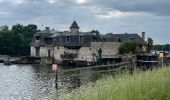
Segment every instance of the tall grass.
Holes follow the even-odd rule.
[[[80,88],[80,90],[78,91],[73,92],[68,95],[66,95],[60,96],[60,99],[65,100],[170,100],[170,68],[162,68],[162,69],[137,73],[133,75],[122,75],[115,78],[113,78],[110,76],[106,78],[104,78],[100,80],[95,83],[91,83],[91,84],[84,88]]]

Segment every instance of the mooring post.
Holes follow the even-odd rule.
[[[55,87],[58,91],[58,70],[56,72],[55,83]]]
[[[133,74],[134,69],[133,62],[133,56],[131,56],[130,59],[130,66],[129,71],[132,76]]]
[[[56,64],[52,64],[52,70],[55,74],[55,88],[58,89],[58,65]]]

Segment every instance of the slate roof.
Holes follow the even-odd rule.
[[[79,28],[79,27],[76,21],[73,21],[72,26],[71,24],[70,28]]]
[[[50,36],[54,37],[54,35],[56,35],[59,31],[53,29],[48,31],[45,30],[38,32],[33,36],[37,36],[48,37],[52,37]]]
[[[112,39],[112,42],[124,42],[129,41],[133,39],[137,44],[141,44],[142,45],[146,44],[146,42],[142,40],[142,38],[136,33],[132,33],[118,34],[114,34],[110,33],[103,36],[110,39]]]
[[[94,33],[88,32],[75,32],[75,33],[67,31],[63,31],[65,32],[58,32],[58,34],[67,36],[76,35],[96,35]]]

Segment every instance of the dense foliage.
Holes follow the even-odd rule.
[[[148,53],[151,52],[151,51],[153,47],[153,39],[152,38],[148,38],[147,43],[147,51]]]
[[[58,99],[67,100],[170,100],[170,75],[170,68],[168,67],[157,70],[150,71],[144,72],[139,72],[137,71],[133,74],[135,75],[130,75],[126,74],[112,77],[113,76],[107,77],[109,78],[105,77],[104,78],[99,80],[95,83],[88,84],[85,86],[84,86],[78,90],[74,91],[67,95],[66,94],[60,95],[54,99],[54,100]]]
[[[137,51],[137,44],[136,43],[132,41],[127,41],[129,42],[124,42],[119,49],[119,53],[122,54],[135,54]]]
[[[153,46],[153,50],[164,51],[170,51],[170,44],[165,44],[167,45],[155,45]]]
[[[29,55],[30,53],[30,45],[29,45],[31,42],[33,36],[37,31],[37,26],[33,24],[32,24],[25,26],[19,24],[13,25],[11,29],[9,29],[7,25],[1,26],[0,29],[0,54],[3,55],[20,56]]]

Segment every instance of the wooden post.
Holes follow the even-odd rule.
[[[56,75],[55,76],[55,88],[58,89],[58,65],[56,64],[52,64],[52,72],[53,70]]]
[[[58,91],[58,71],[56,71],[55,83],[55,87]]]
[[[161,67],[165,66],[164,65],[164,53],[163,52],[159,52],[161,53],[159,54],[161,59]]]
[[[131,56],[130,61],[130,66],[129,71],[132,76],[133,74],[134,69],[133,60],[133,56]]]
[[[161,60],[162,64],[162,68],[164,65],[164,58],[162,56]]]

